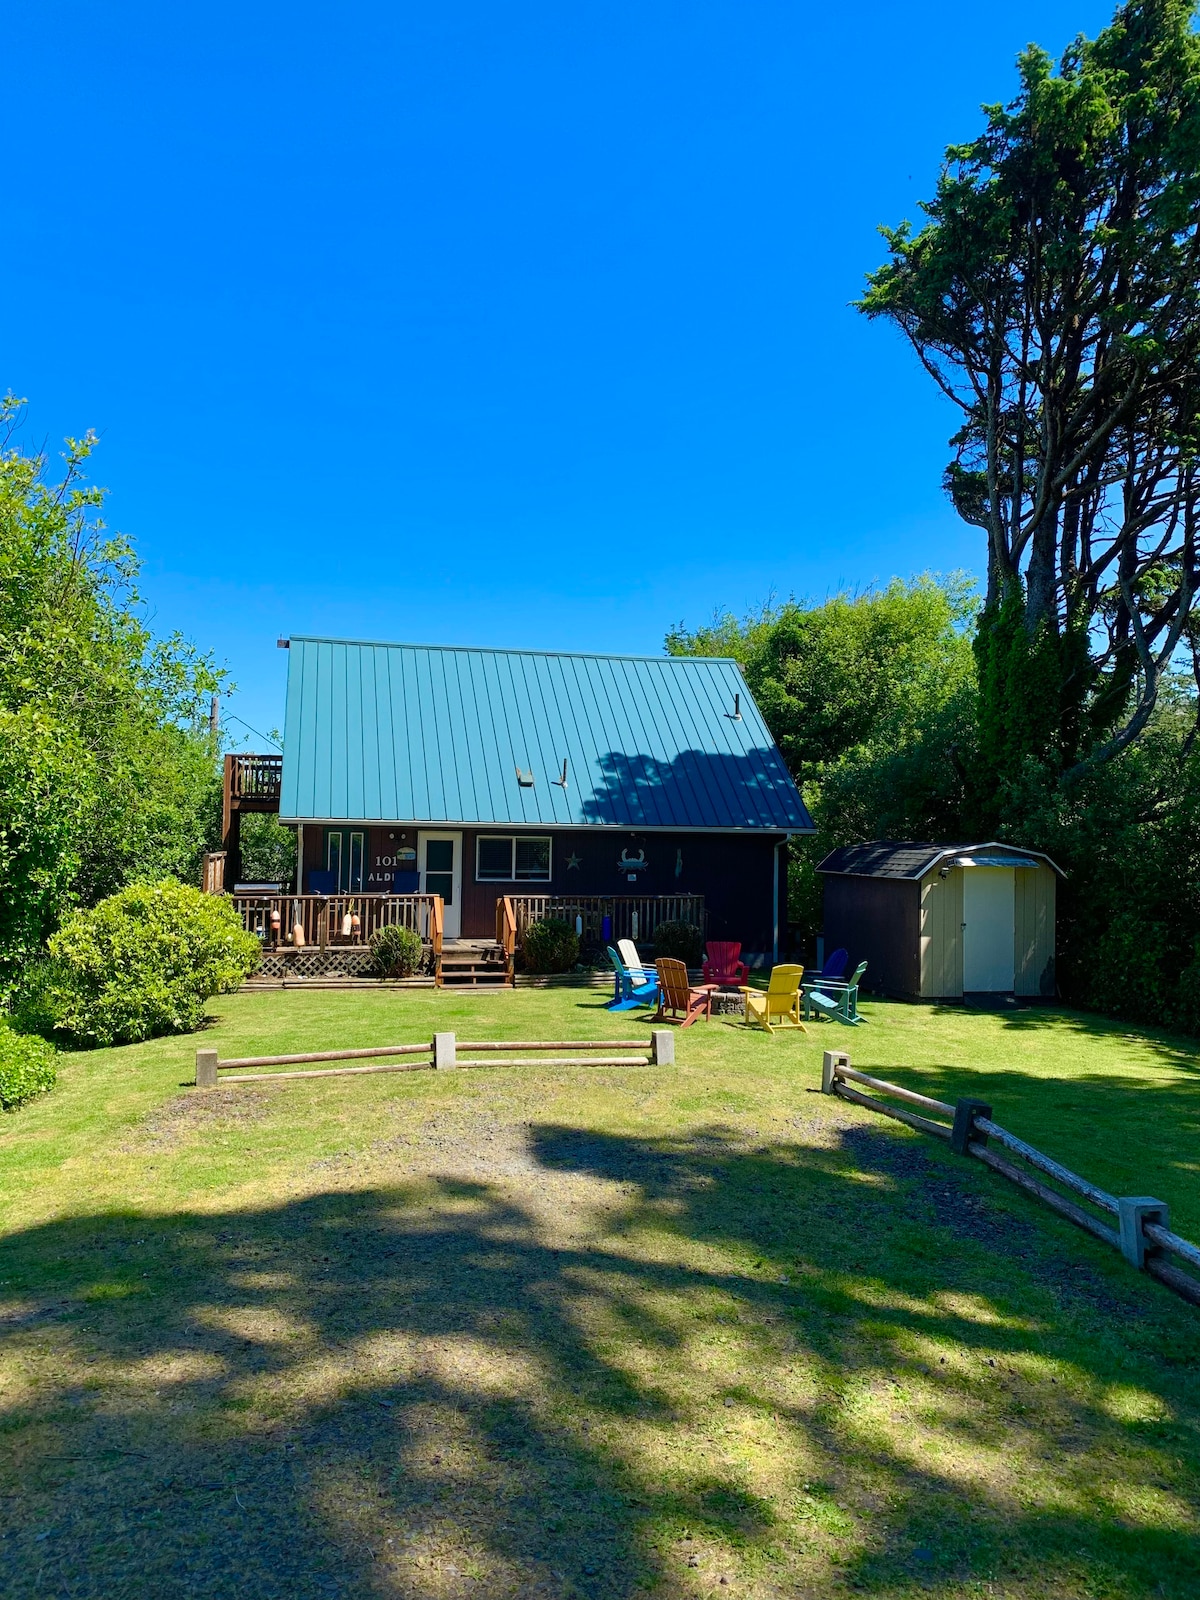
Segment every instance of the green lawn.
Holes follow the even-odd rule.
[[[675,1067],[510,1069],[188,1089],[197,1042],[231,1055],[427,1039],[437,1026],[473,1037],[636,1037],[646,1025],[604,1012],[598,992],[524,991],[491,995],[292,991],[222,998],[205,1035],[64,1058],[59,1090],[0,1122],[0,1588],[6,1596],[400,1597],[810,1595],[1193,1596],[1200,1591],[1200,1313],[942,1145],[816,1092],[822,1047],[850,1048],[856,1064],[949,1099],[965,1093],[991,1100],[998,1120],[1114,1191],[1164,1197],[1181,1232],[1200,1238],[1200,1049],[1071,1013],[981,1014],[870,1004],[870,1026],[769,1038],[716,1019],[679,1034]]]

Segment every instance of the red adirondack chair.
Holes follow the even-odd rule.
[[[741,958],[741,943],[732,941],[709,941],[706,946],[702,975],[704,982],[732,986],[741,985],[748,977],[748,970]]]
[[[678,1022],[684,1027],[691,1025],[699,1016],[711,1016],[711,987],[693,988],[689,985],[686,966],[683,961],[671,958],[660,958],[656,963],[659,988],[659,1008],[653,1020],[669,1020]]]

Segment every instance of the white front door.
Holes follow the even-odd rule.
[[[1012,992],[1014,988],[1015,958],[1015,875],[1013,869],[1001,867],[964,867],[963,871],[963,992]]]
[[[449,939],[459,939],[461,928],[461,895],[462,837],[460,833],[440,832],[423,832],[418,835],[418,857],[421,893],[441,895],[445,905],[444,936]]]

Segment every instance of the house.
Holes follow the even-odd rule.
[[[680,917],[699,922],[711,936],[735,938],[765,961],[777,954],[786,919],[786,839],[814,831],[811,819],[735,662],[729,660],[463,648],[292,637],[289,652],[284,751],[277,803],[281,822],[296,825],[298,844],[295,896],[357,896],[376,915],[374,897],[439,896],[445,942],[494,940],[499,903],[508,902],[520,928],[539,915],[568,915],[593,940],[628,932],[650,941],[658,921]],[[237,763],[261,758],[233,757],[227,784],[228,847],[236,876]]]
[[[1062,872],[1045,853],[996,842],[970,845],[877,841],[843,847],[826,856],[816,869],[824,878],[824,937],[826,948],[847,947],[852,964],[868,961],[867,980],[874,992],[912,999],[957,1000],[976,994],[1052,998],[1055,994],[1056,886]]]

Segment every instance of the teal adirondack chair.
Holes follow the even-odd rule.
[[[613,947],[607,946],[607,953],[614,968],[615,988],[614,997],[605,1008],[612,1011],[624,1011],[640,1006],[657,1005],[659,998],[659,988],[656,974],[647,982],[642,968],[629,969]]]
[[[844,987],[828,993],[816,988],[803,992],[803,1013],[806,1019],[826,1017],[852,1027],[869,1020],[858,1011],[857,1001],[859,983],[868,963],[862,961]]]

